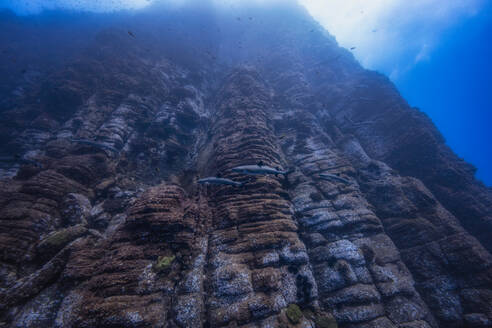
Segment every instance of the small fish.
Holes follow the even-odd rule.
[[[202,184],[209,185],[211,184],[216,185],[231,185],[237,187],[241,187],[246,183],[234,181],[229,179],[217,177],[208,177],[206,178],[200,179],[198,180],[198,184]]]
[[[350,184],[350,181],[341,177],[340,177],[336,175],[325,173],[321,174],[320,173],[319,177],[324,180],[332,181],[336,181],[345,183],[346,184]]]
[[[135,38],[135,36],[133,32],[129,30],[128,33],[131,37]]]
[[[350,50],[352,50],[356,49],[356,47],[351,47]]]
[[[233,172],[250,175],[264,175],[273,174],[277,176],[280,174],[286,176],[294,171],[292,170],[284,171],[277,167],[278,168],[273,168],[265,165],[261,160],[257,165],[251,165],[239,166],[232,169]]]

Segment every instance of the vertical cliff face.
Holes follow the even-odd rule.
[[[408,106],[386,77],[365,70],[297,6],[284,4],[266,8],[240,8],[234,13],[208,8],[159,9],[129,17],[119,17],[118,23],[77,42],[88,46],[56,68],[2,103],[1,121],[0,256],[0,327],[337,327],[492,327],[491,191],[473,178],[473,169],[454,155],[427,116]],[[268,166],[294,170],[288,175],[249,176],[233,172],[231,168],[261,162]],[[244,183],[242,187],[196,185],[197,177],[220,176]],[[5,80],[1,91],[18,89],[15,81]],[[18,28],[30,30],[21,20]]]

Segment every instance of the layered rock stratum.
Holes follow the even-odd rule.
[[[94,15],[87,24],[47,17],[48,27],[38,35],[33,21],[3,13],[2,29],[32,36],[18,40],[2,34],[6,50],[2,52],[0,143],[0,327],[294,327],[407,328],[492,327],[492,192],[474,177],[474,168],[455,155],[425,113],[409,106],[386,76],[364,69],[297,5],[288,3],[258,8],[254,6],[217,10],[209,5],[174,8],[155,7],[134,15],[121,15],[112,20]],[[233,167],[259,163],[295,170],[290,175],[250,177],[230,171]],[[217,175],[246,183],[243,187],[196,185],[197,178]],[[38,50],[39,42],[60,42],[60,49]],[[27,53],[6,66],[15,51]],[[341,179],[324,180],[319,174],[331,174]]]

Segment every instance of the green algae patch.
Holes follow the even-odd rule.
[[[303,316],[303,314],[300,308],[295,304],[291,304],[287,307],[286,314],[287,316],[290,321],[294,324],[296,324],[300,322],[300,321]]]
[[[76,226],[60,230],[50,234],[45,239],[41,241],[39,249],[48,249],[46,248],[55,249],[59,249],[64,246],[70,242],[83,235],[88,231],[83,225],[78,225]]]
[[[172,256],[160,256],[154,266],[155,271],[160,272],[164,271],[169,268],[175,259],[176,258],[175,255],[170,255]]]
[[[69,244],[78,238],[83,236],[88,233],[88,229],[82,225],[78,225],[56,231],[53,232],[40,241],[36,247],[36,251],[37,255],[40,259],[47,260],[49,259]]]

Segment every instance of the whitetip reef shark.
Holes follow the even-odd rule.
[[[248,165],[240,166],[232,168],[232,171],[238,173],[249,175],[264,175],[273,174],[277,176],[282,175],[286,176],[294,171],[295,170],[290,170],[284,171],[280,168],[274,168],[267,166],[261,161],[256,165]]]

